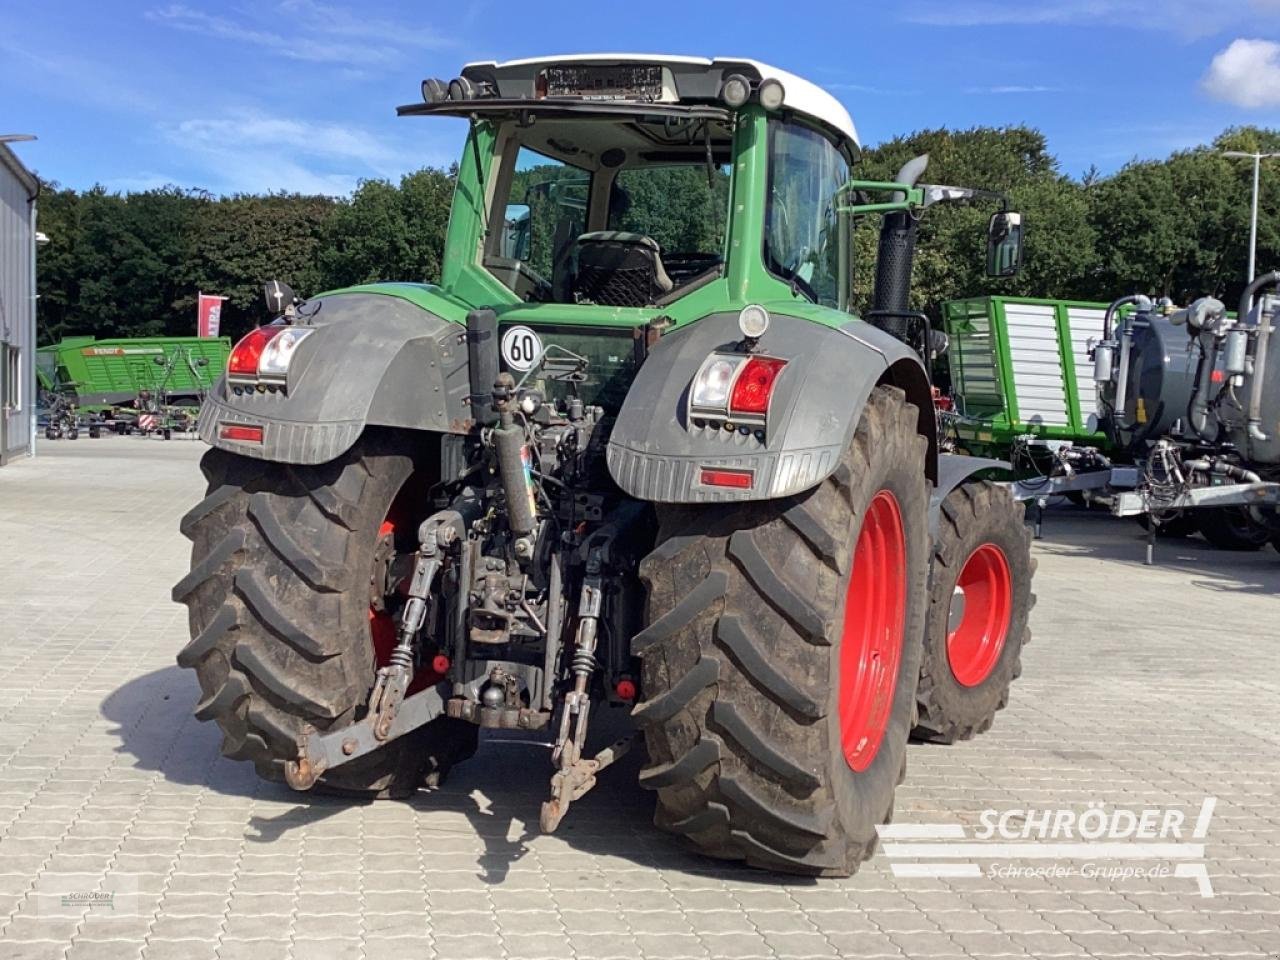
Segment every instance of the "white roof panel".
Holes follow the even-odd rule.
[[[746,63],[754,67],[760,74],[761,79],[775,78],[782,83],[785,93],[784,107],[818,120],[844,135],[860,146],[857,130],[847,109],[831,94],[817,85],[794,74],[750,58],[719,57],[712,59],[661,54],[617,53],[602,52],[518,59],[504,62],[486,61],[470,63],[466,67],[491,66],[497,68],[573,62],[611,61],[713,66],[717,64]]]

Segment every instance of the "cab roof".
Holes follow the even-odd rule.
[[[723,79],[737,72],[756,82],[774,78],[782,84],[785,92],[784,108],[817,121],[851,141],[855,147],[860,146],[857,130],[847,109],[831,94],[813,83],[787,71],[749,58],[708,58],[655,54],[619,53],[591,53],[519,59],[502,62],[484,61],[469,63],[463,68],[462,76],[474,82],[490,84],[503,100],[533,97],[537,75],[548,67],[591,64],[604,65],[642,64],[661,66],[669,73],[680,101],[716,101]]]

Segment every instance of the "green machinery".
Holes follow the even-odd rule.
[[[1029,298],[983,297],[945,303],[943,310],[944,329],[950,340],[948,353],[955,412],[943,417],[958,448],[976,454],[1007,456],[1017,437],[1030,436],[1104,448],[1107,440],[1097,428],[1096,391],[1088,341],[1100,338],[1106,304]]]
[[[229,338],[167,337],[98,340],[91,336],[63,338],[60,343],[40,348],[38,352],[37,369],[41,388],[51,392],[74,393],[80,408],[100,409],[117,404],[132,403],[144,389],[156,396],[163,395],[171,402],[201,399],[225,366],[230,352]]]

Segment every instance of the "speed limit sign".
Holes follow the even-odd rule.
[[[513,326],[506,329],[501,338],[501,354],[508,367],[522,372],[531,369],[543,353],[543,345],[537,333],[526,326]]]

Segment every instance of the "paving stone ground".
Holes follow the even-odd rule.
[[[897,806],[898,823],[958,823],[973,837],[982,810],[1174,806],[1194,820],[1206,797],[1217,797],[1202,860],[1215,896],[1201,897],[1196,879],[1170,876],[1110,880],[1081,874],[1087,860],[978,859],[980,877],[898,877],[882,851],[849,880],[804,882],[702,860],[651,826],[652,799],[635,785],[635,758],[611,771],[554,836],[539,836],[536,817],[548,776],[546,749],[492,737],[443,789],[405,803],[363,804],[313,798],[256,780],[249,766],[219,758],[217,730],[193,720],[194,676],[173,664],[186,635],[185,611],[169,601],[169,586],[187,571],[187,543],[177,534],[177,519],[200,495],[197,441],[110,437],[42,444],[39,457],[0,471],[0,958],[146,959],[424,957],[428,958],[1079,957],[1277,957],[1280,942],[1280,554],[1225,555],[1197,541],[1161,546],[1159,567],[1143,567],[1141,538],[1134,525],[1078,510],[1051,511],[1039,558],[1033,641],[1011,704],[988,735],[956,747],[912,746]],[[1064,875],[1045,878],[996,875],[997,866],[1053,866]],[[1095,861],[1104,865],[1159,866],[1154,861]]]

